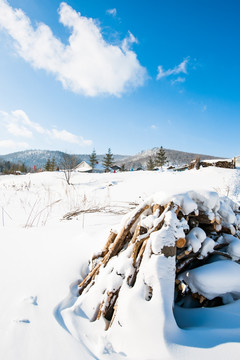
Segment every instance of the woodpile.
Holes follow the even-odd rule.
[[[216,257],[238,262],[240,257],[240,241],[238,237],[239,206],[227,198],[220,200],[216,193],[210,193],[205,196],[190,192],[183,195],[175,196],[169,201],[162,200],[158,202],[152,199],[144,203],[125,218],[119,232],[112,230],[101,252],[93,255],[89,272],[79,285],[79,293],[91,321],[104,320],[106,330],[113,324],[118,308],[118,301],[123,291],[126,297],[126,289],[134,288],[140,272],[144,272],[151,260],[162,259],[174,259],[173,268],[175,275],[175,300],[179,303],[184,302],[185,297],[190,297],[201,306],[211,306],[221,304],[221,299],[207,299],[204,294],[193,292],[181,275],[188,271],[206,264]],[[150,301],[155,292],[154,281],[148,280],[150,277],[145,274],[143,278],[145,293],[145,300]],[[162,270],[158,270],[158,277],[160,280]],[[231,246],[235,240],[235,248]]]
[[[198,158],[194,160],[193,160],[188,167],[189,170],[194,168],[198,169],[201,167],[205,168],[206,167],[214,166],[216,167],[233,169],[236,167],[234,159],[227,159],[207,161],[208,160],[201,160]]]

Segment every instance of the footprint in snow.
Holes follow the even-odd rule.
[[[21,323],[27,324],[30,324],[30,320],[28,319],[16,319],[13,321],[20,324]]]
[[[38,300],[37,296],[32,296],[25,298],[24,301],[29,303],[30,304],[35,305],[33,306],[38,306]]]
[[[38,306],[38,297],[36,296],[28,296],[30,297],[23,298],[20,302],[16,308],[17,313],[21,312],[23,314],[21,318],[18,318],[14,319],[13,321],[18,324],[30,324],[31,322],[29,319],[29,310],[30,312],[31,313],[36,311],[34,310],[30,310],[33,309],[32,306]],[[18,317],[18,315],[16,316]]]

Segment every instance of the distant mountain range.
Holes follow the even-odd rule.
[[[40,150],[26,150],[24,151],[16,152],[5,155],[0,155],[0,161],[9,161],[15,163],[24,163],[28,167],[34,168],[35,164],[37,168],[41,168],[43,169],[48,159],[52,159],[54,157],[57,165],[60,164],[63,159],[65,153],[60,151]],[[123,155],[114,154],[115,164],[120,166],[124,164],[126,169],[134,169],[141,168],[145,169],[148,160],[150,156],[154,157],[158,149],[159,148],[154,148],[150,150],[145,150],[133,156]],[[210,155],[197,154],[179,151],[176,150],[164,149],[166,154],[169,165],[178,166],[188,164],[197,157],[199,157],[203,160],[204,159],[216,159],[218,158]],[[89,154],[76,154],[79,163],[82,161],[89,161]],[[97,155],[98,161],[101,163],[105,155],[105,154]]]

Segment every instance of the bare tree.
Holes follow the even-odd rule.
[[[67,184],[70,185],[70,181],[72,173],[78,162],[77,159],[76,155],[64,154],[60,165],[62,170],[63,170]]]

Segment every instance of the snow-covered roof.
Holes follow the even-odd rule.
[[[100,172],[104,172],[105,170],[104,166],[100,163],[97,163],[94,168],[94,171]]]
[[[87,162],[83,161],[78,165],[76,166],[74,170],[78,171],[79,172],[84,172],[91,171],[92,169],[92,168]]]

